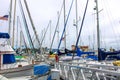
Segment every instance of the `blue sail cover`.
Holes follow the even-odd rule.
[[[92,55],[90,54],[95,54],[95,52],[85,52],[81,51],[77,46],[77,56],[81,56],[83,54]]]
[[[118,60],[120,60],[120,56],[117,56],[119,54],[120,54],[120,50],[118,51],[110,52],[106,52],[100,49],[98,49],[99,54],[98,55],[98,59],[101,60],[105,60],[108,55],[117,55],[115,56],[117,57],[114,56],[113,58],[112,56],[110,57]]]
[[[85,58],[90,58],[94,60],[98,60],[98,58],[95,54],[95,52],[85,52],[81,51],[77,46],[77,56],[79,56],[79,57],[84,54],[87,54],[87,57]]]
[[[16,62],[14,54],[3,54],[3,64],[8,64],[15,63]]]
[[[0,31],[0,38],[4,38],[9,39],[10,37],[8,33],[1,33]]]

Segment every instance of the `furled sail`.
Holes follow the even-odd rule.
[[[1,33],[0,31],[0,38],[4,38],[9,39],[10,37],[8,33]]]
[[[117,51],[114,51],[114,52],[105,52],[105,51],[103,51],[102,49],[98,49],[100,55],[97,56],[100,58],[100,60],[105,60],[109,55],[111,59],[116,59],[116,60],[120,60],[120,57],[119,54],[120,54],[120,50]],[[111,55],[116,55],[116,56],[111,56]],[[117,56],[118,55],[118,56]]]

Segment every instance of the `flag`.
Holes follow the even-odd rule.
[[[1,15],[0,20],[6,20],[7,22],[8,18],[8,15],[3,15],[5,16],[2,16]]]

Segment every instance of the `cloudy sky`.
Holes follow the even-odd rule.
[[[100,13],[99,12],[100,22],[100,33],[101,47],[106,48],[108,48],[113,47],[118,49],[120,45],[119,40],[120,42],[120,9],[119,11],[120,4],[119,6],[120,0],[98,0],[99,9]],[[26,0],[28,4],[29,9],[38,35],[39,35],[40,40],[41,38],[42,32],[45,32],[45,30],[50,20],[51,20],[51,38],[53,34],[56,26],[58,16],[57,12],[60,11],[61,8],[63,4],[63,0]],[[86,15],[85,21],[84,23],[82,32],[79,44],[84,45],[89,45],[91,48],[96,47],[97,43],[96,38],[96,18],[95,11],[92,9],[95,7],[95,3],[94,0],[89,0],[88,9]],[[74,4],[73,4],[69,19],[67,25],[66,31],[67,37],[67,46],[69,49],[71,45],[76,43],[76,27],[74,26],[73,25],[75,17],[75,0],[74,0]],[[0,16],[7,14],[9,13],[10,0],[0,0]],[[78,19],[79,19],[78,23],[78,27],[80,27],[81,22],[84,11],[86,0],[78,0]],[[50,45],[50,26],[49,28],[45,38],[43,45],[45,47],[49,47]],[[19,1],[20,0],[17,0],[17,5],[16,16],[19,16],[23,30],[24,30],[24,28],[22,16],[20,12]],[[60,18],[59,29],[59,37],[60,37],[64,26],[63,25],[64,21],[63,16],[63,10],[62,8],[62,13]],[[8,27],[8,22],[6,21],[0,21],[0,25],[1,27],[0,31],[7,31]],[[32,36],[35,36],[31,33],[33,33],[33,31],[30,24],[28,16],[26,12],[26,9],[24,5],[24,1],[22,0],[21,1],[24,8],[25,14],[27,18],[27,22],[29,26],[30,31]],[[72,1],[72,0],[66,0],[66,18]],[[57,34],[53,46],[55,49],[58,45],[58,39]],[[64,45],[64,43],[62,41],[61,47],[65,46]],[[27,37],[26,40],[28,43]]]

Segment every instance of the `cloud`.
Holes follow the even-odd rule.
[[[63,3],[63,0],[27,0],[29,9],[34,23],[36,28],[37,32],[39,35],[40,36],[43,29],[46,28],[49,22],[49,20],[52,20],[52,36],[54,32],[54,31],[57,21],[57,11],[59,11],[60,10]],[[120,27],[119,29],[120,23],[120,13],[119,6],[120,0],[98,0],[99,10],[104,9],[99,13],[100,23],[100,31],[102,40],[104,37],[104,41],[108,42],[115,41],[111,39],[116,39],[113,37],[120,37],[118,36],[120,33]],[[81,36],[81,39],[85,42],[83,43],[87,44],[89,43],[88,38],[88,36],[92,37],[91,40],[93,43],[97,39],[93,40],[93,36],[94,34],[96,39],[96,16],[94,13],[96,12],[92,9],[95,7],[95,3],[94,0],[90,0],[89,3],[87,12]],[[67,40],[67,46],[72,46],[70,45],[75,44],[76,40],[76,29],[74,25],[73,27],[73,21],[75,18],[75,2],[74,2],[68,23],[67,28],[67,35],[68,33]],[[84,8],[86,3],[86,0],[78,0],[78,17],[80,17],[79,26],[80,29],[81,20],[84,12]],[[0,6],[0,15],[3,15],[9,12],[9,1],[7,0],[0,0],[0,3],[2,3]],[[64,26],[63,23],[63,10],[62,13],[60,20],[59,27],[60,35],[60,37]],[[48,41],[50,37],[49,36],[50,31],[48,30],[47,34],[46,35],[45,46],[49,47],[49,43],[50,44]],[[66,0],[66,16],[68,13],[69,9],[71,1],[72,0]],[[54,48],[56,48],[58,44],[57,37],[55,39]],[[1,25],[7,26],[9,26],[5,23]],[[21,17],[21,14],[20,16],[18,11],[17,14],[18,15]],[[5,27],[1,28],[4,29],[4,28]],[[6,27],[5,31],[7,29]],[[29,21],[28,23],[30,24]],[[22,26],[24,27],[23,24]],[[22,1],[24,0],[20,0]],[[32,29],[31,27],[30,29]]]

